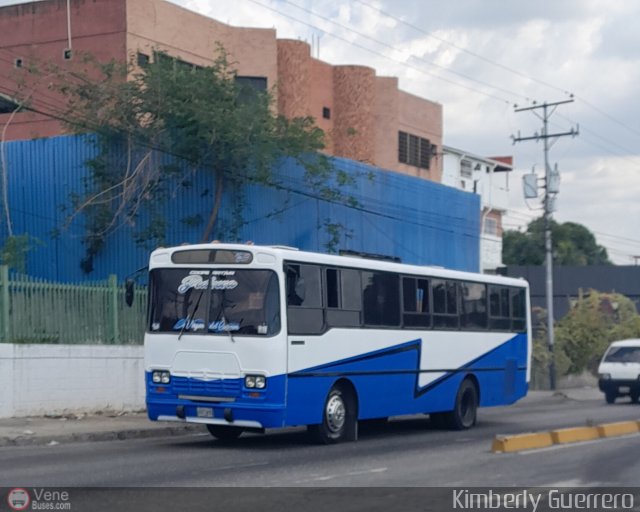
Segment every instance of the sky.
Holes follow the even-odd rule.
[[[319,39],[319,58],[333,64],[361,64],[375,67],[377,74],[398,76],[403,90],[442,104],[444,113],[444,144],[486,156],[514,155],[516,171],[511,175],[511,203],[504,227],[512,229],[523,228],[532,219],[541,215],[540,201],[523,201],[521,179],[534,168],[542,176],[544,172],[543,143],[534,141],[512,144],[511,135],[529,136],[541,132],[542,122],[533,112],[516,112],[514,108],[572,99],[576,101],[558,107],[550,119],[549,133],[563,133],[579,124],[580,136],[558,138],[550,150],[550,164],[557,163],[562,177],[554,218],[559,222],[573,221],[587,225],[617,264],[634,264],[632,256],[640,254],[640,109],[637,86],[640,82],[640,33],[632,20],[640,19],[640,2],[593,0],[540,0],[536,2],[493,0],[218,0],[172,0],[173,2],[232,25],[276,28],[278,37],[303,39],[310,43]]]
[[[333,64],[359,64],[374,67],[379,76],[398,76],[403,90],[442,104],[444,115],[444,144],[485,156],[513,155],[516,168],[511,177],[511,205],[504,222],[506,229],[520,229],[542,213],[539,200],[523,201],[521,183],[522,175],[535,169],[541,177],[544,173],[543,143],[534,141],[512,144],[511,135],[529,136],[541,132],[542,122],[533,112],[515,112],[516,107],[575,99],[571,102],[557,107],[550,119],[549,133],[563,133],[579,125],[579,136],[558,138],[551,147],[550,163],[557,163],[562,178],[554,218],[560,222],[578,222],[588,227],[616,264],[633,264],[640,251],[640,108],[637,85],[640,81],[640,33],[634,20],[640,19],[640,2],[596,0],[539,0],[535,2],[491,0],[169,0],[174,3],[231,25],[275,28],[279,38],[293,38],[313,42],[320,59]],[[14,4],[17,0],[0,0],[0,5]]]

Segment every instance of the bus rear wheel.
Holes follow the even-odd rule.
[[[209,432],[213,437],[222,441],[231,441],[236,439],[243,433],[243,429],[239,427],[235,427],[223,425],[219,425],[207,424],[206,427]]]
[[[355,410],[351,397],[340,387],[333,387],[330,391],[325,402],[323,410],[322,423],[315,425],[309,425],[308,429],[311,436],[314,441],[324,444],[332,444],[347,440],[349,432],[355,428],[354,422],[357,422],[355,415]]]
[[[448,427],[453,430],[465,430],[470,428],[475,425],[477,419],[478,397],[478,393],[475,383],[467,377],[461,384],[457,392],[454,410],[446,413],[445,418]]]

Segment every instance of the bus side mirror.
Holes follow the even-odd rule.
[[[135,292],[135,283],[133,279],[127,279],[125,282],[125,301],[127,305],[127,306],[131,307],[133,303]]]

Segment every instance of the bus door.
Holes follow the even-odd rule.
[[[302,370],[309,366],[310,352],[313,349],[311,339],[322,334],[325,326],[322,296],[321,275],[321,267],[317,265],[290,262],[285,264],[287,311],[287,321],[288,335],[287,339],[288,351],[288,360],[287,369],[289,373]]]

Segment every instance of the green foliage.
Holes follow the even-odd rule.
[[[606,293],[590,290],[586,295],[582,293],[567,315],[558,322],[555,331],[556,346],[569,357],[570,363],[567,373],[580,373],[585,370],[595,372],[600,359],[610,342],[629,337],[635,337],[640,335],[640,317],[637,313],[633,301],[620,294],[614,293]]]
[[[611,264],[605,248],[597,244],[594,235],[585,227],[576,223],[568,222],[561,224],[552,221],[551,225],[554,265],[606,265]],[[542,265],[545,260],[544,225],[543,217],[532,221],[528,226],[526,232],[506,231],[503,235],[503,262],[508,265]]]
[[[337,253],[340,245],[340,241],[343,236],[346,239],[351,238],[353,231],[349,229],[341,223],[337,223],[331,222],[331,219],[327,218],[324,222],[324,227],[328,236],[328,240],[325,246],[329,253]]]
[[[86,217],[85,256],[82,268],[91,271],[93,258],[103,248],[107,236],[123,224],[136,227],[135,238],[138,243],[159,243],[164,237],[166,221],[160,218],[158,204],[168,200],[168,184],[178,182],[188,187],[195,172],[208,172],[215,184],[216,195],[207,221],[203,221],[202,242],[211,239],[212,233],[221,231],[217,223],[223,189],[234,188],[234,225],[229,227],[236,237],[243,224],[244,200],[238,190],[246,183],[279,186],[271,171],[282,158],[292,158],[304,167],[306,182],[318,197],[351,205],[358,203],[343,191],[354,182],[347,174],[336,171],[328,158],[320,152],[324,147],[324,134],[311,117],[288,119],[274,114],[273,95],[237,84],[235,72],[221,46],[213,64],[207,67],[196,67],[160,52],[154,52],[154,61],[140,70],[133,65],[116,62],[101,63],[85,55],[82,70],[76,70],[70,78],[68,70],[56,70],[61,84],[59,90],[68,100],[63,116],[71,132],[96,132],[99,155],[87,163],[91,173],[83,194],[72,198],[73,213],[68,222],[81,212]],[[171,155],[176,162],[171,164],[161,161],[160,154]]]
[[[43,244],[40,240],[27,234],[17,235],[7,237],[3,246],[0,250],[0,263],[20,273],[26,273],[26,261],[28,253],[37,246]]]
[[[532,343],[532,374],[533,386],[537,388],[548,388],[549,370],[551,355],[547,342],[546,310],[539,308],[534,308],[533,316],[536,320],[536,325],[533,326],[534,337]],[[561,346],[556,345],[554,348],[554,355],[556,374],[560,376],[567,374],[571,365],[571,361]]]

